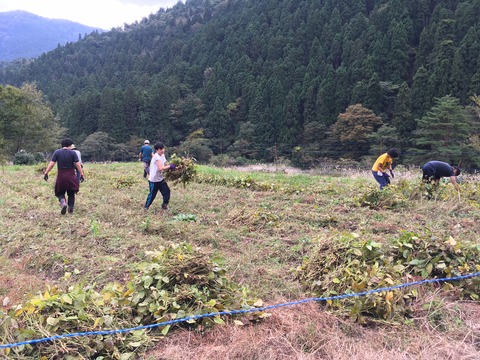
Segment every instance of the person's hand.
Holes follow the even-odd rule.
[[[394,178],[394,175],[393,170],[389,170],[391,177]]]
[[[170,166],[170,170],[175,170],[176,168],[177,167],[173,164],[168,165]]]
[[[84,176],[82,174],[80,177],[80,183],[83,183],[85,180]]]
[[[383,176],[383,172],[382,171],[378,171],[377,174],[379,176]]]
[[[47,173],[45,173],[44,176],[44,180],[47,181],[48,181],[48,177],[49,178]]]

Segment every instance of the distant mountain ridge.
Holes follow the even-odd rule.
[[[79,38],[94,31],[105,32],[101,29],[91,27],[67,20],[51,19],[46,18],[24,11],[18,11],[0,12],[0,61],[9,61],[24,58],[33,58],[37,57],[43,53],[55,49],[59,44],[64,45],[68,42],[76,42]]]

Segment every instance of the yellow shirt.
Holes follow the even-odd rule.
[[[379,171],[385,172],[388,168],[389,170],[393,161],[393,159],[387,154],[389,153],[385,153],[381,155],[380,155],[374,164],[372,168],[372,171],[378,172]]]

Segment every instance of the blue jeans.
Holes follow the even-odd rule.
[[[382,189],[386,186],[388,185],[387,179],[382,175],[378,175],[377,172],[376,172],[372,170],[372,173],[375,179],[379,184],[380,185],[380,189]]]

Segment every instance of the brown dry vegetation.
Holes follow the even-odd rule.
[[[142,209],[147,193],[147,185],[143,177],[141,164],[86,164],[86,182],[82,184],[74,214],[62,216],[53,192],[53,175],[47,184],[35,167],[8,166],[1,169],[0,200],[0,304],[6,309],[26,300],[32,294],[44,290],[47,284],[66,286],[76,282],[94,283],[101,286],[112,280],[126,281],[132,264],[143,259],[145,251],[155,249],[161,244],[187,241],[223,258],[230,277],[249,288],[268,305],[311,297],[295,279],[293,271],[319,242],[334,240],[339,233],[352,232],[378,242],[397,237],[404,230],[418,233],[431,232],[440,240],[451,237],[468,241],[478,241],[480,214],[478,196],[458,195],[450,185],[444,185],[443,196],[430,201],[415,193],[407,205],[393,210],[359,207],[355,198],[377,187],[369,172],[339,172],[334,175],[298,174],[288,171],[254,174],[264,181],[292,184],[304,190],[294,193],[283,191],[254,191],[234,187],[192,183],[187,186],[172,186],[171,209],[165,213],[160,208],[161,200],[157,199],[147,214]],[[142,358],[151,359],[371,359],[480,359],[480,307],[478,303],[451,300],[448,293],[433,292],[429,289],[418,305],[414,318],[404,323],[378,323],[362,326],[329,311],[322,305],[310,303],[271,311],[272,316],[260,323],[248,326],[224,325],[204,333],[182,330],[173,331]],[[397,171],[396,181],[420,182],[417,171]],[[462,186],[467,194],[478,194],[479,178],[471,178]],[[174,220],[178,214],[194,214],[197,222]],[[222,171],[223,176],[246,176],[247,172]]]

